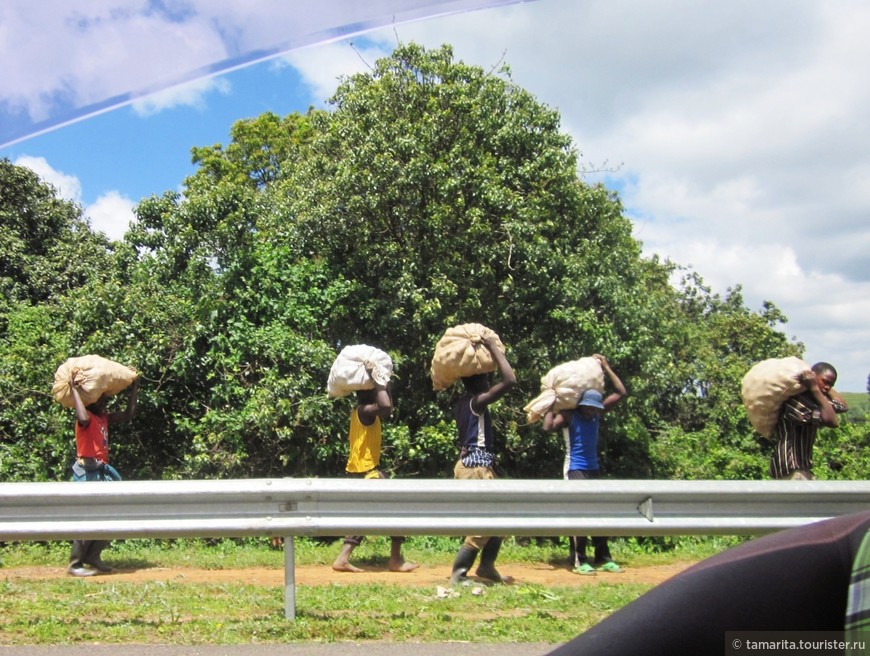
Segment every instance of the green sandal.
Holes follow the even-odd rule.
[[[588,563],[583,563],[573,569],[574,574],[587,575],[596,575],[596,571],[594,567]]]
[[[624,572],[623,568],[622,568],[613,561],[609,561],[601,565],[597,570],[607,572],[614,573],[620,573]]]

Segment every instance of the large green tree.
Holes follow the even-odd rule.
[[[718,420],[717,411],[733,418],[713,431],[720,435],[734,428],[741,411],[733,398],[734,381],[756,358],[778,356],[790,350],[769,319],[746,310],[738,293],[723,303],[697,284],[677,291],[669,284],[673,266],[644,258],[617,197],[600,185],[590,186],[577,177],[577,153],[569,137],[559,130],[559,115],[512,82],[506,69],[494,75],[454,60],[450,47],[429,51],[411,43],[376,64],[372,72],[349,77],[337,88],[332,114],[314,116],[315,132],[308,155],[281,184],[291,202],[278,220],[298,226],[298,255],[322,258],[338,278],[348,279],[354,290],[346,315],[333,314],[327,331],[337,345],[365,341],[390,349],[401,363],[396,417],[409,452],[422,443],[431,457],[420,463],[399,462],[399,468],[434,476],[448,470],[454,454],[447,395],[435,396],[427,376],[434,343],[447,326],[474,320],[499,331],[519,372],[520,388],[495,411],[507,447],[502,459],[509,471],[521,476],[554,475],[560,470],[559,443],[527,425],[519,408],[537,392],[537,379],[558,362],[597,352],[607,353],[634,393],[609,426],[611,470],[623,475],[654,475],[658,466],[651,456],[650,439],[676,424]],[[754,349],[741,351],[727,340],[741,323],[765,337]],[[721,374],[723,356],[731,367]]]
[[[71,419],[47,395],[52,371],[68,355],[96,352],[137,367],[142,375],[139,416],[114,437],[116,462],[129,478],[337,475],[342,471],[350,400],[328,401],[324,387],[334,355],[345,345],[365,342],[388,350],[395,361],[395,411],[385,425],[384,467],[404,476],[448,476],[456,455],[451,410],[453,392],[434,393],[427,373],[435,344],[447,326],[474,321],[500,333],[521,384],[493,409],[506,472],[516,477],[557,477],[561,469],[562,440],[527,423],[521,407],[539,392],[539,378],[559,362],[603,352],[630,388],[630,397],[605,419],[603,464],[612,475],[626,477],[763,478],[766,447],[751,430],[739,399],[739,378],[757,360],[801,352],[779,330],[785,319],[771,303],[754,313],[744,303],[738,286],[721,298],[676,264],[644,257],[616,193],[578,177],[578,152],[559,124],[559,114],[513,83],[507,69],[491,73],[455,60],[449,47],[430,50],[409,43],[378,62],[371,71],[341,81],[330,110],[279,117],[269,113],[233,124],[230,143],[192,149],[197,171],[184,182],[184,190],[146,198],[137,206],[137,221],[122,243],[110,244],[81,225],[77,210],[57,201],[53,191],[15,168],[2,169],[20,194],[5,194],[0,205],[13,263],[0,281],[15,299],[0,315],[9,328],[0,340],[0,476],[45,479],[64,475],[72,440]],[[94,248],[67,262],[63,248],[37,252],[17,207],[61,208],[67,219],[53,218],[58,245]],[[861,463],[844,450],[826,450],[850,472]],[[67,287],[53,285],[64,261],[77,276]]]
[[[52,477],[62,469],[61,461],[67,457],[69,431],[64,432],[64,417],[59,408],[52,406],[51,391],[54,370],[69,353],[69,317],[62,309],[63,298],[93,280],[103,277],[110,268],[112,253],[107,238],[91,231],[80,207],[58,197],[56,189],[40,180],[31,170],[2,159],[0,163],[0,480],[19,476],[26,479]]]
[[[0,159],[0,317],[13,303],[22,302],[36,304],[54,300],[65,292],[74,289],[99,272],[105,270],[110,244],[104,236],[92,232],[82,214],[82,209],[74,203],[58,198],[56,190],[44,182],[30,169],[12,164],[9,159]]]

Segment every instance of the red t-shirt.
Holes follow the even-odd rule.
[[[77,457],[95,458],[107,463],[109,454],[108,439],[108,415],[102,414],[89,413],[90,421],[87,427],[83,426],[76,420],[75,431],[77,453]]]

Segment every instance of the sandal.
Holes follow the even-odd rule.
[[[573,569],[573,573],[583,575],[589,575],[593,576],[596,575],[596,569],[588,563],[582,563]]]
[[[605,563],[598,567],[598,570],[601,571],[613,573],[620,573],[624,572],[624,569],[614,562],[610,561]]]

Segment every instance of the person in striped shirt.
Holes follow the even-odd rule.
[[[506,394],[517,382],[516,375],[505,356],[498,347],[495,337],[483,338],[483,345],[490,351],[501,378],[494,384],[489,373],[480,374],[461,378],[466,391],[455,404],[454,413],[457,426],[460,457],[454,468],[454,478],[459,479],[496,479],[495,470],[494,436],[491,417],[488,406]],[[494,566],[502,543],[502,537],[478,536],[467,536],[459,549],[453,565],[450,582],[454,585],[468,583],[467,574],[480,552],[480,563],[475,572],[477,576],[498,583],[510,583],[510,577],[502,577]]]
[[[848,411],[847,403],[832,389],[837,379],[836,369],[830,363],[818,362],[802,379],[806,390],[786,400],[781,407],[774,433],[776,444],[770,460],[770,474],[773,479],[812,480],[812,458],[813,448],[819,426],[838,427],[837,414]]]

